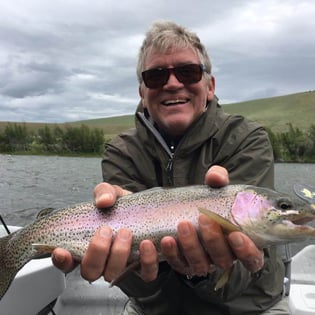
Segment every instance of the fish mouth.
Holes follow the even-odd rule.
[[[301,213],[299,211],[293,210],[288,210],[281,214],[281,216],[280,216],[283,220],[288,221],[292,224],[299,226],[302,226],[308,223],[313,222],[315,221],[315,214],[311,214]]]
[[[314,218],[308,217],[302,217],[298,218],[289,220],[294,224],[297,225],[304,225],[313,221],[314,221]]]

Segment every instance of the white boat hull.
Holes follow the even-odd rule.
[[[54,267],[50,257],[49,258],[37,259],[33,260],[28,263],[19,271],[7,292],[0,302],[0,314],[7,315],[35,315],[59,296],[65,288],[65,278],[64,274]],[[0,225],[0,236],[6,235],[5,231]],[[18,228],[15,227],[9,227],[10,231],[12,232]]]
[[[57,299],[54,309],[55,314],[60,315],[79,315],[96,314],[103,315],[120,314],[128,298],[117,287],[109,288],[109,284],[102,279],[100,279],[91,284],[81,278],[79,269],[75,270],[67,276],[67,288],[64,274],[57,269],[52,265],[51,258],[44,258],[42,259],[32,260],[21,269],[7,292],[0,302],[0,314],[11,315],[32,315],[36,314],[53,301]],[[292,258],[291,271],[291,283],[289,299],[290,315],[315,315],[315,245],[308,245]],[[0,226],[0,236],[6,235],[4,229]],[[17,228],[9,227],[12,231]]]

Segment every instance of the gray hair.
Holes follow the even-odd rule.
[[[205,70],[208,80],[211,76],[211,64],[210,59],[204,46],[197,35],[182,26],[170,21],[155,21],[148,31],[140,49],[138,58],[137,69],[137,77],[140,84],[142,83],[142,71],[144,71],[144,63],[147,56],[150,53],[154,50],[160,53],[166,53],[170,49],[178,49],[193,48],[197,53],[201,63],[205,66]]]

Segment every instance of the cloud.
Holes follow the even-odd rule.
[[[169,19],[184,25],[197,33],[208,49],[213,65],[213,72],[216,78],[216,92],[222,103],[228,103],[262,97],[268,97],[314,89],[313,78],[315,42],[312,38],[315,28],[314,18],[315,4],[312,0],[276,0],[257,1],[243,0],[235,2],[223,0],[217,2],[197,0],[192,4],[187,0],[183,0],[179,6],[177,1],[167,1],[139,0],[133,1],[93,0],[88,2],[81,0],[56,1],[13,0],[0,3],[0,120],[21,121],[61,122],[133,113],[139,100],[136,73],[136,64],[138,51],[146,31],[154,19]]]

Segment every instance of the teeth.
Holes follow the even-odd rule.
[[[187,101],[183,99],[177,99],[175,100],[169,100],[164,102],[164,104],[169,105],[171,104],[184,103]]]

